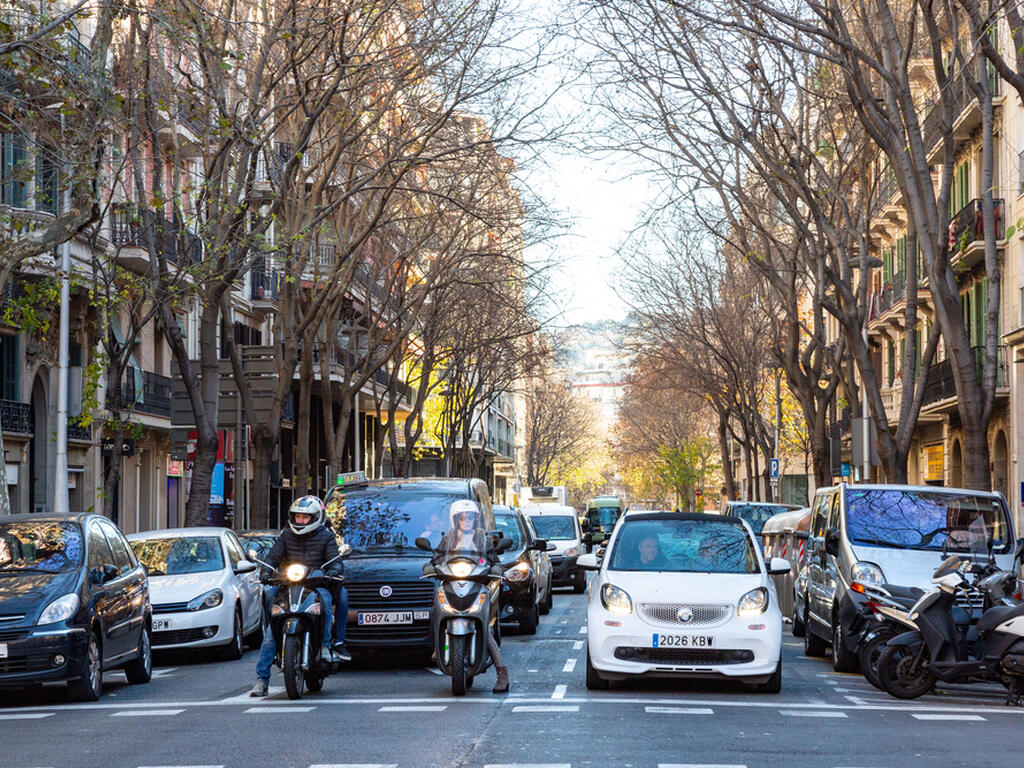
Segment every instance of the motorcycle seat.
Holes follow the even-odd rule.
[[[884,584],[883,588],[889,592],[895,598],[903,598],[917,600],[925,593],[922,589],[915,587],[907,587],[888,584]]]
[[[1000,624],[1016,616],[1024,615],[1024,602],[1020,605],[1014,606],[997,606],[985,611],[977,625],[978,631],[983,632],[993,630]]]

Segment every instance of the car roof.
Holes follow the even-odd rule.
[[[22,513],[24,514],[10,515],[0,518],[0,522],[7,523],[13,523],[36,522],[44,523],[61,522],[76,522],[81,523],[87,519],[92,517],[106,519],[110,522],[108,518],[94,513],[77,513],[66,515],[36,514],[34,513]]]
[[[637,520],[673,520],[707,522],[720,522],[724,521],[744,526],[744,522],[741,518],[730,515],[678,512],[669,512],[637,510],[626,514],[623,519],[630,522]]]
[[[247,538],[252,537],[275,537],[281,534],[281,529],[267,529],[265,530],[247,530],[237,531],[236,533],[239,537],[243,537]]]
[[[941,486],[898,484],[853,484],[841,483],[836,485],[818,489],[816,494],[822,494],[838,490],[844,487],[851,490],[862,490],[909,491],[958,495],[967,495],[989,497],[996,497],[1000,496],[999,492]]]
[[[431,489],[442,491],[463,493],[467,491],[474,478],[413,477],[409,478],[372,479],[365,482],[355,483],[337,487],[337,492],[344,494],[353,493],[366,490],[380,490],[390,488],[410,487],[422,490]]]
[[[128,540],[156,539],[163,538],[190,537],[220,537],[231,529],[220,527],[186,527],[184,528],[164,529],[134,533],[127,536]]]

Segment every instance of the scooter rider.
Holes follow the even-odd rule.
[[[319,497],[308,495],[294,501],[288,512],[288,527],[283,530],[266,557],[266,563],[276,569],[283,563],[304,565],[312,570],[321,568],[330,560],[324,572],[328,577],[340,575],[343,567],[338,556],[339,552],[335,536],[325,524],[325,508]],[[331,592],[322,587],[317,589],[325,608],[326,617],[334,615],[335,640],[331,651],[331,620],[324,622],[323,654],[325,661],[348,661],[352,659],[343,645],[348,609],[347,595],[343,588],[339,592],[339,601],[332,600]],[[263,640],[257,665],[257,680],[251,691],[252,696],[267,696],[271,667],[278,648],[269,625],[265,623]],[[271,586],[263,592],[266,616],[279,587]],[[265,583],[272,575],[265,567],[260,576]]]

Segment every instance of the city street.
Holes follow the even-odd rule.
[[[256,656],[251,650],[238,662],[159,658],[152,683],[129,688],[120,672],[108,676],[103,697],[96,704],[64,704],[62,688],[47,688],[35,699],[24,702],[5,692],[0,717],[3,768],[73,765],[83,768],[137,768],[141,766],[282,766],[393,766],[397,768],[424,766],[617,766],[643,768],[678,766],[873,766],[877,768],[946,765],[1008,765],[1007,748],[1019,742],[1024,709],[1006,707],[996,689],[946,691],[911,702],[900,702],[870,687],[859,675],[836,675],[825,660],[804,658],[799,641],[785,634],[783,694],[756,694],[737,686],[704,682],[647,681],[620,685],[607,692],[588,692],[584,685],[585,596],[562,591],[534,637],[505,634],[504,648],[513,679],[510,696],[492,696],[493,671],[486,673],[464,699],[452,699],[447,679],[427,669],[397,664],[353,665],[346,674],[327,679],[322,692],[289,702],[275,669],[270,698],[259,700],[248,697]]]

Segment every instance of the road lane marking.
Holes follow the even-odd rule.
[[[542,705],[523,705],[513,707],[513,713],[526,712],[579,712],[579,705],[546,706]]]
[[[919,720],[940,721],[958,721],[983,722],[986,718],[976,715],[944,714],[912,714],[914,718]]]
[[[186,710],[179,707],[179,709],[161,709],[139,710],[129,710],[118,712],[111,714],[112,717],[130,717],[153,716],[172,716],[180,714]]]
[[[563,667],[563,673],[569,673],[574,671],[577,661],[578,660],[574,658],[569,658],[565,663]]]
[[[151,671],[151,676],[155,678],[159,678],[167,676],[171,676],[178,668],[164,668],[162,669],[156,669]]]
[[[553,764],[552,763],[542,764],[510,763],[512,764],[486,764],[483,768],[571,768],[571,764],[567,763]]]
[[[377,709],[378,712],[434,712],[445,711],[448,705],[400,705],[398,706],[383,706]]]
[[[308,767],[310,768],[397,768],[397,764],[377,764],[361,763],[359,764],[313,764]]]
[[[186,765],[184,766],[141,766],[138,768],[225,768],[225,765]]]
[[[645,706],[645,712],[655,714],[676,714],[699,715],[712,715],[714,711],[710,708],[691,708],[660,706]]]
[[[567,685],[561,684],[556,686],[554,691],[551,696],[552,699],[564,699],[567,691]]]
[[[579,632],[579,634],[586,634],[587,632],[587,628],[585,624],[584,626],[580,627]]]
[[[51,712],[47,713],[39,713],[34,712],[30,713],[0,714],[0,720],[16,720],[41,719],[54,716],[55,713]]]
[[[261,706],[246,709],[244,713],[298,713],[313,711],[316,707],[312,706]]]
[[[439,669],[434,667],[428,667],[424,669],[428,670],[427,671],[436,675],[443,676],[446,674]]]
[[[574,650],[578,650],[582,649],[584,645],[584,641],[580,640],[579,641],[575,641],[573,645]]]
[[[812,710],[803,711],[797,710],[780,710],[779,714],[785,716],[806,717],[829,718],[847,718],[848,716],[845,712],[824,710],[820,710],[816,711]]]
[[[659,763],[657,768],[747,768],[746,764],[697,764]]]

